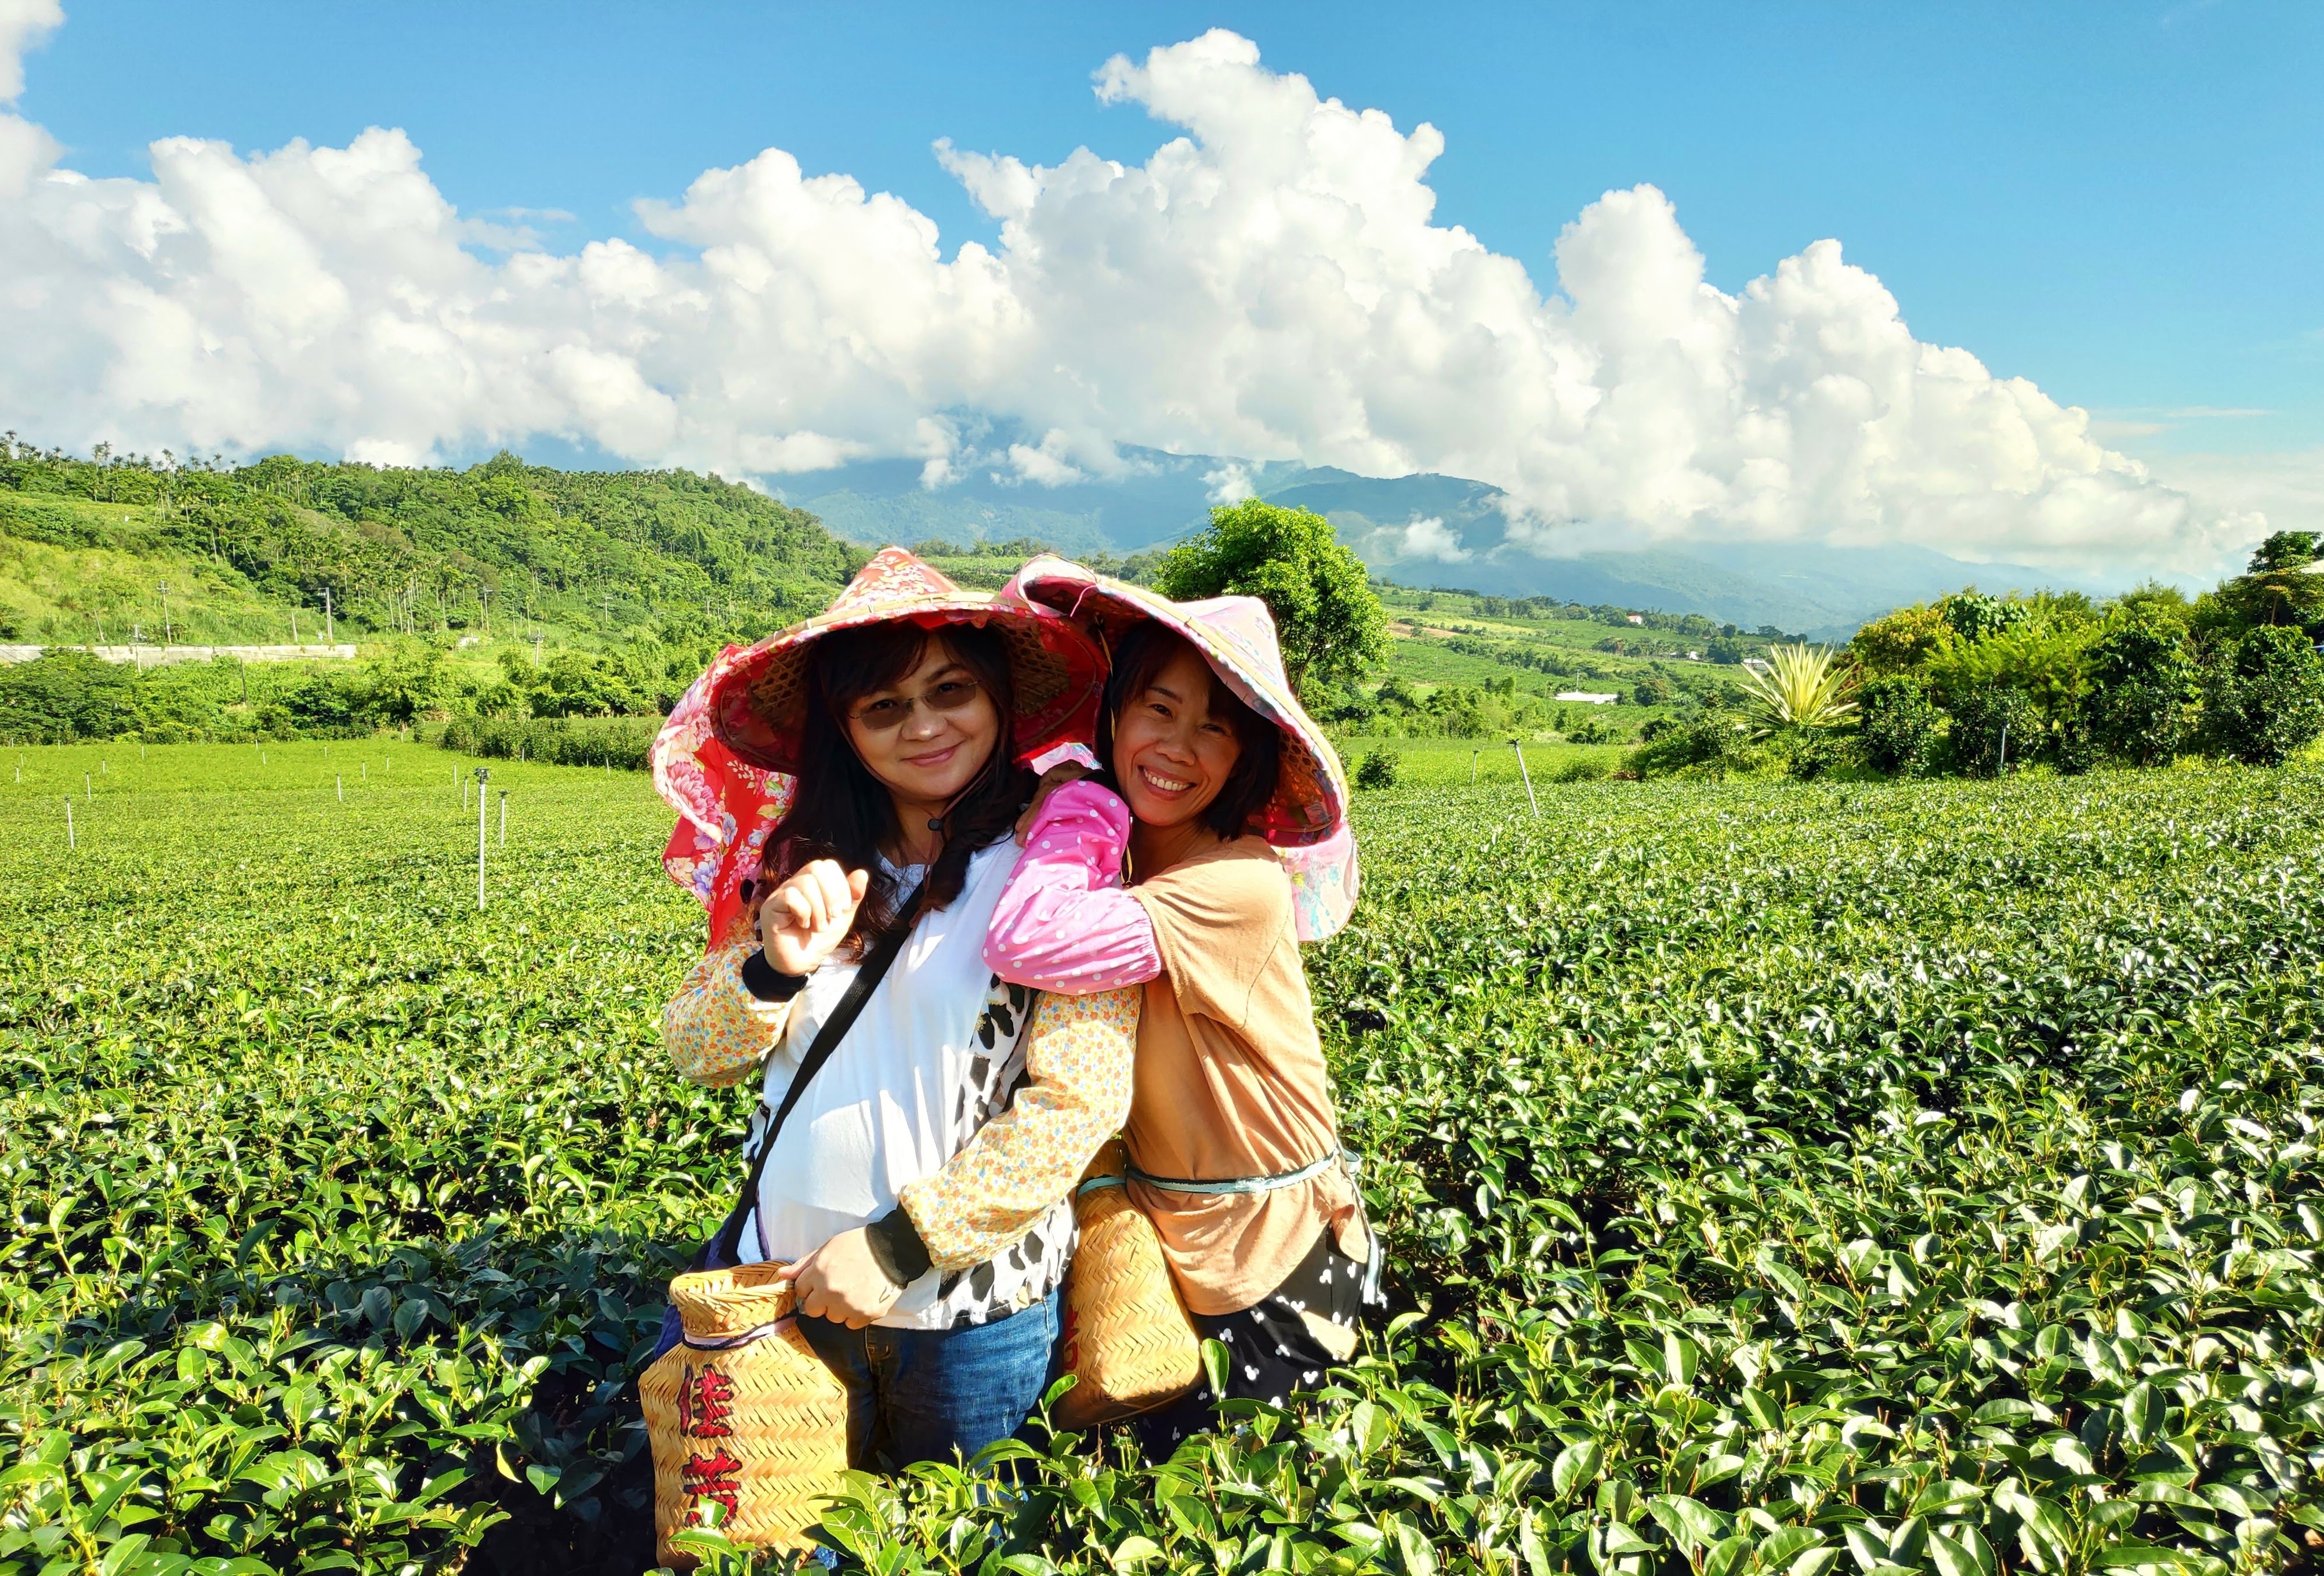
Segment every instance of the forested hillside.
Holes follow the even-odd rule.
[[[325,611],[355,635],[461,631],[484,635],[609,636],[650,623],[664,639],[755,636],[822,604],[862,558],[804,512],[737,484],[682,471],[568,474],[501,456],[467,470],[383,468],[271,456],[248,466],[114,456],[100,448],[89,461],[23,447],[9,434],[0,448],[0,633],[42,644],[161,635],[165,615],[180,643],[288,638],[290,609],[319,624]],[[171,610],[159,586],[174,574],[181,603]]]

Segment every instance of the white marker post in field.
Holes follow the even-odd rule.
[[[478,829],[477,904],[480,912],[485,908],[485,866],[487,838],[487,826],[485,785],[489,776],[488,769],[478,767],[475,771],[477,788]]]
[[[1539,813],[1537,798],[1531,785],[1529,775],[1522,751],[1521,742],[1512,738],[1511,743],[1517,756],[1533,814],[1536,818]]]
[[[75,831],[73,815],[69,797],[63,800],[68,830],[69,851],[77,850],[77,835]]]
[[[337,800],[340,804],[344,804],[344,788],[343,775],[335,775],[335,783],[337,790]]]
[[[500,812],[499,842],[504,847],[506,841],[507,821],[507,801],[510,790],[503,789],[500,793]]]

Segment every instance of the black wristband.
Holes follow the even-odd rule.
[[[883,1274],[899,1289],[908,1286],[926,1274],[932,1265],[932,1258],[917,1228],[900,1204],[866,1228],[868,1246],[873,1258]]]
[[[762,951],[753,951],[744,959],[740,971],[742,983],[748,993],[760,1002],[780,1003],[789,1001],[806,985],[807,975],[779,972],[773,968]]]

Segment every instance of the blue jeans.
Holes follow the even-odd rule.
[[[849,1398],[849,1455],[852,1465],[864,1470],[896,1469],[919,1461],[952,1461],[955,1449],[965,1460],[988,1444],[1015,1435],[1037,1405],[1052,1376],[1053,1356],[1060,1332],[1059,1294],[1053,1292],[1038,1304],[982,1325],[941,1332],[872,1326],[853,1331],[836,1322],[801,1314],[796,1322],[800,1333],[846,1387]]]

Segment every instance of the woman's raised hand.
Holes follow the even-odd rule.
[[[869,871],[846,871],[835,860],[811,861],[778,887],[761,905],[758,921],[759,934],[769,964],[779,973],[799,975],[809,973],[823,963],[845,936],[869,886]]]
[[[1028,842],[1031,827],[1050,795],[1062,787],[1093,774],[1077,761],[1066,760],[1051,767],[1038,780],[1034,796],[1015,824],[1014,830],[1016,842],[1021,846]]]

